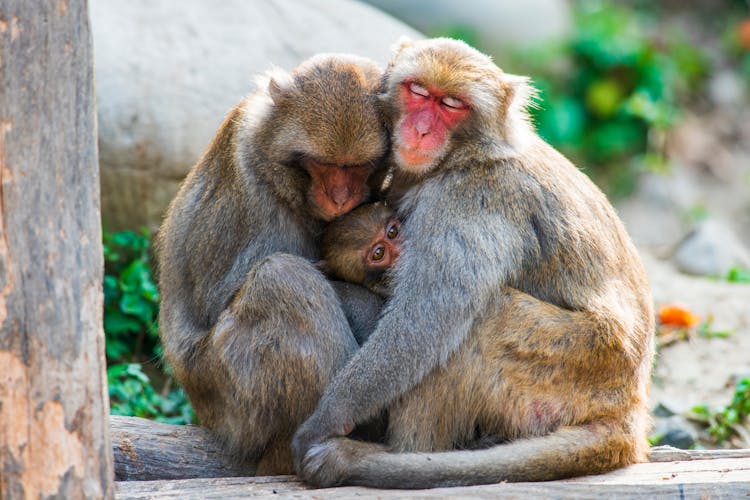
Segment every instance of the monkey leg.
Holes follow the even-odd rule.
[[[397,400],[389,409],[389,419],[387,437],[387,442],[393,451],[418,451],[422,452],[441,451],[458,448],[473,447],[480,436],[477,435],[477,425],[487,398],[491,395],[485,388],[488,383],[482,376],[485,370],[477,335],[472,335],[467,339],[466,344],[451,356],[444,367],[438,367],[425,377],[420,384]]]
[[[320,484],[358,484],[379,487],[402,487],[417,488],[489,483],[503,480],[516,481],[546,480],[602,472],[644,459],[648,421],[646,389],[650,356],[644,355],[639,366],[630,364],[627,350],[617,349],[625,341],[608,337],[617,334],[618,322],[601,329],[603,320],[593,313],[569,311],[509,288],[494,297],[481,318],[477,318],[471,335],[450,358],[391,406],[388,434],[389,450],[344,439],[332,439],[317,449],[312,459],[328,465],[320,467]],[[472,440],[485,437],[505,442],[487,449],[468,451],[440,451],[472,446]],[[437,453],[398,453],[392,451]]]
[[[288,450],[291,437],[298,426],[313,412],[326,386],[336,372],[358,348],[334,291],[322,274],[304,259],[288,254],[273,254],[254,266],[229,306],[221,315],[205,348],[213,353],[226,374],[225,384],[220,388],[225,406],[215,413],[216,420],[207,425],[227,441],[235,454],[244,458],[261,458],[258,471],[267,474],[292,472],[292,466]]]

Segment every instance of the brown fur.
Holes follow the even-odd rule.
[[[381,73],[376,66],[367,60],[346,56],[318,56],[300,65],[290,75],[278,73],[229,113],[203,157],[192,169],[169,208],[158,236],[158,258],[161,295],[160,328],[166,357],[187,392],[201,423],[214,431],[238,459],[258,463],[257,473],[289,473],[292,469],[288,443],[296,427],[311,413],[329,380],[358,347],[340,302],[347,303],[347,294],[340,297],[312,263],[318,259],[318,237],[329,215],[318,200],[329,202],[323,181],[306,166],[311,162],[322,164],[321,172],[331,171],[326,165],[358,165],[359,172],[372,172],[385,152],[387,140],[374,93]],[[367,189],[359,175],[348,178],[349,202],[357,204],[367,199]],[[337,178],[347,178],[345,168]]]
[[[636,251],[614,211],[602,193],[566,159],[534,134],[523,110],[530,91],[525,79],[505,74],[485,56],[457,41],[438,39],[403,44],[386,71],[383,95],[396,147],[402,139],[397,131],[405,116],[400,90],[402,81],[416,81],[425,87],[441,89],[469,104],[471,115],[452,130],[447,151],[417,174],[404,172],[398,163],[393,183],[405,248],[392,271],[393,293],[370,340],[333,379],[314,414],[301,426],[292,444],[297,473],[317,485],[356,484],[378,487],[413,488],[552,479],[601,472],[646,459],[648,426],[647,395],[653,351],[653,312],[648,283]],[[383,408],[389,408],[388,448],[341,438],[343,430]]]

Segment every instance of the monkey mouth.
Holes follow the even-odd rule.
[[[400,145],[398,149],[400,159],[405,165],[410,166],[420,166],[433,161],[433,157],[412,149],[408,149]]]

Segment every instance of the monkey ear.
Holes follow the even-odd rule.
[[[503,77],[503,81],[507,95],[508,111],[521,112],[526,113],[527,108],[533,105],[533,98],[537,95],[537,90],[531,85],[531,81],[529,77],[504,73]]]
[[[405,49],[410,46],[414,43],[412,39],[406,35],[402,35],[391,47],[391,49],[394,55],[397,55]]]
[[[287,96],[293,85],[293,81],[291,75],[278,68],[274,68],[266,74],[268,79],[267,90],[274,104],[278,105]]]
[[[537,90],[531,85],[528,77],[509,74],[505,73],[502,79],[502,85],[505,96],[501,101],[502,108],[499,112],[502,119],[497,122],[502,127],[500,132],[504,139],[505,144],[501,144],[498,152],[501,156],[510,157],[515,156],[526,147],[533,135],[533,127],[528,114],[528,107],[534,104],[532,100]]]

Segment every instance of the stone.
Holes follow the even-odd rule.
[[[730,269],[735,266],[745,268],[750,267],[750,253],[730,227],[722,221],[715,219],[709,219],[700,223],[679,245],[674,255],[675,264],[681,271],[691,274],[709,276],[725,276]]]
[[[389,59],[392,45],[403,35],[419,39],[419,33],[372,7],[350,0],[310,0],[305,2],[228,0],[217,4],[200,0],[137,0],[118,2],[90,1],[90,15],[94,49],[102,196],[102,216],[106,230],[146,227],[152,230],[158,226],[164,211],[186,173],[202,154],[228,111],[254,89],[253,76],[275,66],[290,69],[306,58],[321,52],[347,52],[369,57],[383,64]]]
[[[694,445],[696,441],[694,436],[686,430],[681,428],[671,429],[658,440],[657,445],[662,446],[666,445],[681,449],[691,449]]]
[[[407,2],[399,0],[364,0],[368,3],[375,6],[431,36],[436,36],[448,30],[469,30],[482,45],[478,48],[495,53],[500,52],[509,47],[535,45],[546,42],[564,39],[572,30],[572,15],[569,3],[563,0],[527,0],[523,2],[499,2],[492,0],[476,0],[469,2],[458,2],[451,0],[411,0]]]
[[[681,449],[690,449],[695,445],[698,434],[696,428],[682,416],[676,415],[665,418],[657,418],[651,436],[657,439],[654,444],[659,446],[666,445],[675,447]]]
[[[700,199],[695,180],[690,170],[678,167],[668,173],[646,172],[639,177],[635,195],[627,198],[616,201],[616,208],[634,242],[641,247],[653,249],[660,253],[669,251],[685,236],[684,213]]]
[[[713,102],[721,106],[731,107],[742,106],[746,103],[745,84],[737,71],[727,69],[719,72],[712,76],[708,85],[708,93]]]

